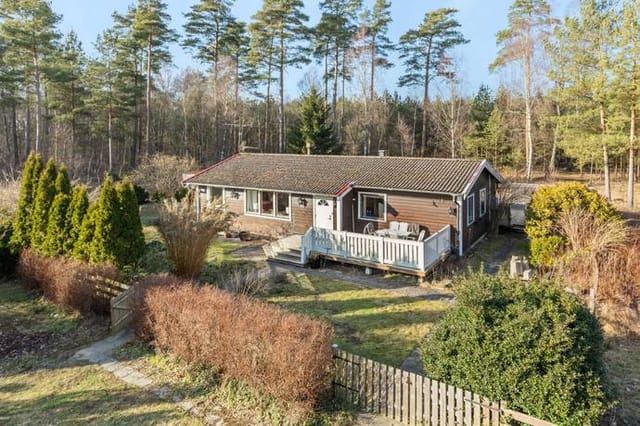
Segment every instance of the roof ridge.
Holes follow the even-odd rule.
[[[251,156],[272,156],[285,157],[308,158],[346,158],[369,159],[391,159],[414,160],[427,160],[450,161],[464,161],[481,163],[483,160],[479,159],[467,158],[431,157],[419,157],[397,156],[382,156],[372,155],[368,156],[362,155],[343,155],[321,154],[312,154],[310,155],[306,154],[284,153],[265,153],[243,152],[234,155]]]

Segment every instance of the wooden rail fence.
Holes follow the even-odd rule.
[[[383,416],[400,423],[412,425],[455,426],[459,425],[478,426],[499,426],[507,423],[510,419],[534,426],[553,426],[553,424],[506,408],[504,403],[491,401],[477,394],[417,374],[402,370],[341,350],[335,350],[335,376],[333,384],[335,398],[337,402],[355,406],[367,412]]]

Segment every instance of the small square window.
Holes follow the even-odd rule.
[[[386,203],[386,196],[382,194],[360,193],[359,200],[359,218],[364,219],[378,221],[385,221],[386,219],[387,208]]]

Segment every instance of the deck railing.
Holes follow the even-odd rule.
[[[306,262],[310,252],[346,259],[358,260],[420,271],[428,271],[444,255],[451,251],[451,226],[448,225],[422,242],[342,231],[336,231],[318,228],[310,228],[301,239],[302,262]]]

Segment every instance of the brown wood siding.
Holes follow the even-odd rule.
[[[354,199],[353,210],[356,218],[355,223],[355,232],[362,232],[367,223],[372,222],[376,229],[386,229],[391,221],[418,223],[422,229],[427,230],[427,235],[433,234],[448,225],[452,225],[457,230],[457,218],[455,214],[449,215],[450,208],[455,209],[456,205],[452,197],[444,195],[403,192],[379,191],[360,191],[354,190],[352,200]],[[358,208],[359,192],[379,193],[387,195],[387,220],[383,222],[375,222],[358,218]],[[351,228],[351,223],[344,223],[347,227]]]
[[[297,194],[293,194],[291,198],[292,212],[293,232],[299,234],[304,234],[309,228],[313,226],[313,198],[311,195]],[[306,206],[300,206],[298,201],[303,197],[306,201]]]
[[[474,200],[475,210],[475,220],[471,225],[467,225],[467,200],[464,201],[463,208],[463,223],[464,225],[463,240],[464,253],[477,241],[490,230],[491,218],[491,211],[492,199],[495,194],[495,186],[492,182],[494,181],[489,172],[485,170],[470,191],[468,195],[475,194]],[[480,211],[480,200],[479,191],[483,188],[487,188],[486,212],[484,216],[479,217]]]

